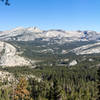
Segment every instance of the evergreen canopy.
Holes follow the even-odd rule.
[[[0,1],[6,3],[4,4],[9,6],[10,5],[9,0],[0,0]]]

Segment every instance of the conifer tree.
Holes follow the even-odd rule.
[[[53,86],[51,86],[49,94],[49,100],[62,100],[62,90],[59,86],[58,81],[55,79],[53,82]]]
[[[57,79],[56,81],[55,79],[53,84],[54,94],[54,100],[61,100],[61,96],[62,96],[60,87],[59,87]]]
[[[4,98],[5,100],[9,100],[8,90],[6,88],[4,91]]]
[[[6,3],[4,4],[9,6],[10,5],[9,0],[0,0],[1,1]]]
[[[97,100],[100,100],[100,66],[97,71],[98,78],[97,87],[98,91],[98,95]]]
[[[6,89],[1,89],[0,92],[0,100],[9,100],[8,90]]]
[[[14,100],[29,100],[29,91],[27,89],[27,82],[25,78],[23,77],[22,77],[19,82],[15,90],[15,91],[14,95],[15,93]]]
[[[42,82],[38,82],[38,80],[33,79],[29,79],[29,83],[31,87],[30,88],[31,97],[35,100],[40,100],[42,96],[43,98],[46,94],[45,91],[46,93],[45,88],[45,84]]]

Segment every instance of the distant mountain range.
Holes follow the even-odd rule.
[[[7,40],[14,41],[12,40],[17,41],[32,41],[37,39],[41,39],[43,41],[48,41],[52,39],[54,40],[58,40],[63,39],[63,42],[67,42],[80,41],[87,41],[96,40],[96,41],[100,40],[100,33],[93,31],[73,31],[57,30],[40,30],[39,28],[35,27],[31,27],[25,28],[21,27],[17,27],[17,28],[11,30],[5,31],[0,32],[0,40]]]
[[[17,28],[10,30],[4,31],[0,31],[0,66],[23,66],[34,65],[35,61],[41,60],[49,59],[47,55],[51,55],[49,56],[50,60],[51,59],[50,56],[51,56],[54,58],[54,55],[60,55],[60,56],[65,58],[69,56],[66,55],[72,54],[77,55],[75,56],[82,55],[96,54],[100,53],[100,33],[95,31],[74,31],[56,30],[40,30],[39,28],[35,27],[31,27],[25,28],[21,27],[17,27]],[[44,58],[44,59],[42,58],[43,56]]]

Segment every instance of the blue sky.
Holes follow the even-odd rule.
[[[11,5],[10,6],[6,6],[2,3],[0,3],[0,30],[6,30],[14,28],[20,26],[28,27],[33,26],[37,26],[41,29],[56,29],[73,30],[92,30],[99,31],[100,33],[100,0],[10,0]]]

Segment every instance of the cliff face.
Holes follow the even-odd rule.
[[[17,53],[16,48],[10,44],[5,42],[0,42],[0,66],[19,66],[28,65],[31,63],[29,61],[24,58],[19,56]]]

